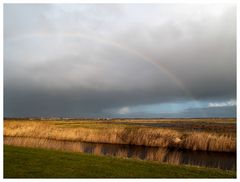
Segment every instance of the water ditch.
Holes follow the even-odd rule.
[[[57,140],[36,138],[18,137],[8,137],[4,136],[4,144],[11,145],[20,146],[41,148],[54,149],[58,150],[67,151],[87,153],[98,155],[112,156],[145,160],[156,161],[163,163],[175,164],[179,165],[184,164],[188,165],[201,166],[213,168],[219,168],[227,170],[236,170],[236,153],[228,152],[217,152],[199,151],[172,149],[144,146],[128,145],[112,144],[98,143],[94,143],[74,141],[63,141]]]

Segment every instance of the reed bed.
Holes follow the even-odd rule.
[[[83,144],[77,143],[71,143],[63,141],[52,140],[40,138],[35,138],[17,137],[4,137],[4,144],[10,145],[27,147],[40,148],[52,149],[64,151],[80,152],[84,152],[84,148]]]
[[[208,167],[214,167],[226,169],[235,169],[235,165],[233,164],[230,166],[225,166],[223,161],[218,159],[211,158],[209,162],[209,158],[203,158],[199,155],[200,159],[196,160],[193,155],[193,158],[190,157],[188,160],[184,159],[186,157],[184,153],[180,150],[174,150],[165,148],[153,147],[148,147],[146,151],[138,147],[130,149],[128,147],[112,145],[105,144],[91,143],[76,142],[68,141],[56,140],[36,138],[20,137],[4,137],[4,142],[6,145],[10,145],[26,147],[41,148],[53,149],[55,150],[77,152],[86,153],[90,153],[95,155],[99,155],[112,156],[123,158],[131,158],[145,160],[156,161],[162,163],[166,163],[178,165],[184,164],[191,165],[203,166]]]
[[[166,148],[158,148],[154,150],[148,150],[146,154],[146,159],[148,160],[159,161],[163,162],[165,159],[168,153],[168,149]]]
[[[79,126],[77,127],[62,127],[56,124],[61,122],[47,121],[4,121],[4,136],[15,137],[22,137],[35,138],[56,140],[69,141],[74,141],[91,142],[100,143],[123,144],[139,145],[150,146],[154,146],[168,148],[177,148],[195,150],[213,151],[224,152],[236,152],[236,138],[230,135],[226,135],[217,133],[199,132],[194,131],[192,132],[187,132],[179,131],[171,129],[163,128],[139,127],[138,126],[130,127],[125,126],[123,127],[114,126],[112,127],[93,128],[89,127],[88,128]],[[98,153],[98,150],[95,151]]]
[[[87,148],[84,144],[84,143],[71,142],[61,141],[46,139],[35,138],[17,137],[5,137],[4,142],[5,144],[10,145],[27,147],[42,148],[52,149],[64,151],[79,152],[84,152],[84,149]],[[169,151],[166,149],[162,149],[160,148],[156,150],[148,150],[146,156],[145,160],[157,161],[163,163],[168,163],[173,164],[180,165],[181,159],[181,154],[174,152],[173,154],[169,154]],[[102,147],[104,147],[100,144],[95,145],[97,146],[93,146],[91,151],[88,151],[94,155],[98,155],[103,156],[103,155],[112,156],[123,158],[128,158],[128,157],[136,159],[142,159],[137,151],[134,151],[131,155],[128,155],[128,150],[126,149],[117,150],[109,151],[106,153],[103,152]]]

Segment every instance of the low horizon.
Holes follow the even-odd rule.
[[[125,117],[119,118],[100,117],[93,118],[81,117],[73,117],[75,118],[67,117],[5,117],[3,118],[8,120],[15,119],[44,119],[49,120],[47,119],[52,119],[69,120],[67,119],[79,120],[83,119],[84,120],[103,120],[126,119],[150,119],[150,120],[152,119],[236,119],[236,117],[204,117],[206,118],[202,117],[198,117],[200,118],[195,117],[195,118],[194,117],[190,118],[191,117],[179,118],[159,118],[161,117],[157,118],[142,118],[144,117],[140,118],[141,117],[137,118],[129,117],[130,118]]]

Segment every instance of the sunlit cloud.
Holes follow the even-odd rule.
[[[231,100],[224,102],[210,102],[208,105],[208,107],[225,107],[232,106],[236,106],[236,100],[231,99]]]
[[[130,111],[129,107],[122,107],[124,108],[120,108],[117,113],[123,115],[128,114]]]

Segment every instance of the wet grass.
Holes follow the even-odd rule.
[[[160,164],[156,162],[143,161],[139,160],[115,158],[112,157],[96,156],[88,154],[82,154],[76,153],[55,151],[53,150],[19,147],[4,145],[4,178],[236,178],[236,171],[226,171],[218,169],[205,168],[201,167],[180,166],[165,164]]]

